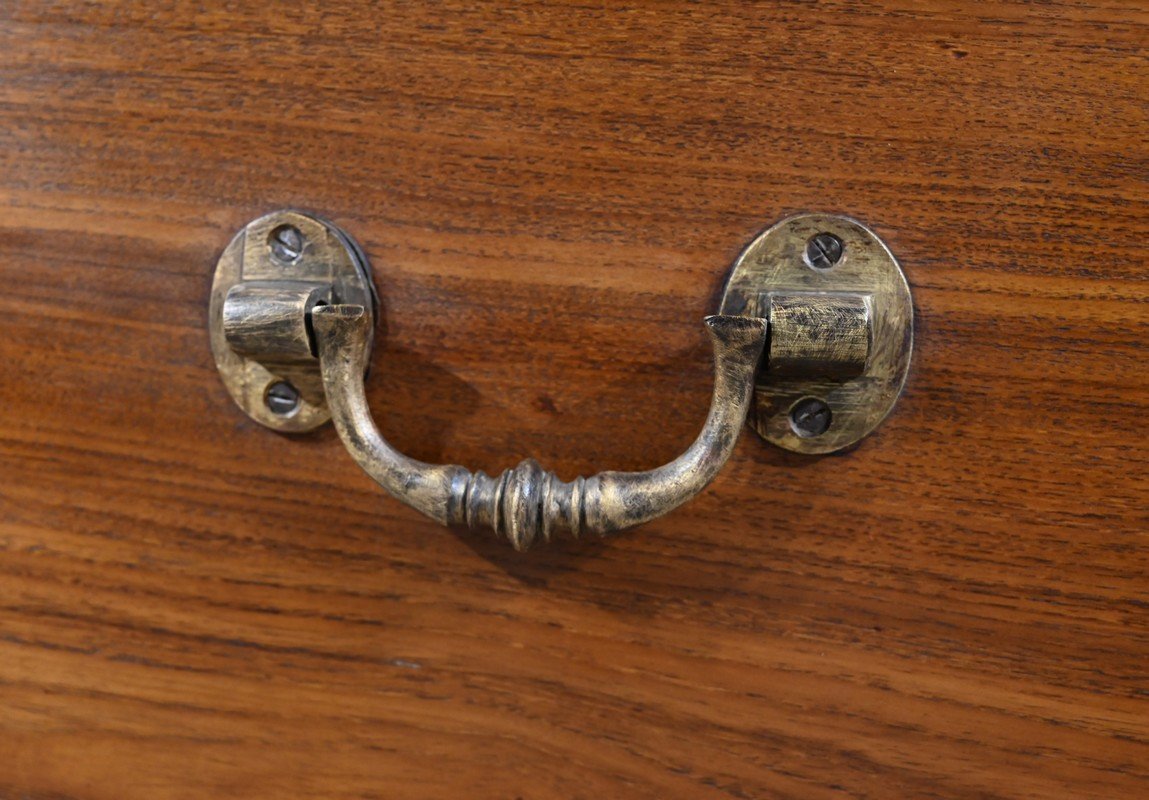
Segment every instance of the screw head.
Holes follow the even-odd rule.
[[[844,253],[844,245],[841,239],[833,234],[824,232],[815,235],[807,241],[805,253],[806,262],[812,267],[818,269],[829,269],[838,263]]]
[[[829,429],[832,419],[832,411],[826,402],[818,398],[811,398],[800,399],[790,410],[789,418],[791,427],[795,434],[803,438],[810,438],[822,435]]]
[[[304,246],[304,238],[299,229],[294,226],[285,224],[274,228],[270,233],[268,239],[268,245],[274,258],[284,264],[294,263],[302,254]]]
[[[266,407],[274,414],[281,416],[289,416],[299,408],[301,400],[299,392],[292,384],[286,381],[277,381],[267,388],[264,399]]]

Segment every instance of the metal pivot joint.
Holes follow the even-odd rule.
[[[490,528],[520,551],[558,535],[606,534],[655,519],[691,499],[711,482],[729,458],[746,418],[767,439],[801,452],[827,452],[853,443],[874,428],[893,404],[908,368],[912,318],[908,290],[894,259],[869,230],[844,218],[817,216],[793,218],[767,231],[746,250],[733,271],[719,313],[704,320],[714,351],[715,379],[710,411],[697,438],[676,460],[644,472],[605,472],[564,482],[530,458],[494,477],[459,466],[426,464],[399,453],[382,437],[367,405],[364,380],[375,328],[376,306],[365,258],[350,238],[331,224],[298,212],[277,212],[252,222],[231,242],[217,266],[210,311],[212,348],[223,379],[236,402],[255,420],[279,431],[305,431],[331,418],[342,441],[356,462],[389,493],[438,522]],[[778,432],[777,415],[785,417],[786,432]]]

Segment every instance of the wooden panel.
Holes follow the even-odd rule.
[[[71,3],[39,1],[0,8],[0,475],[0,797],[29,799],[306,798],[1139,797],[1149,795],[1147,344],[1149,337],[1146,57],[1149,8],[1138,2],[609,3]],[[478,534],[440,529],[384,496],[355,468],[331,429],[296,439],[261,430],[235,409],[212,367],[205,325],[211,268],[232,233],[256,214],[287,205],[316,210],[361,240],[376,269],[385,326],[368,389],[385,434],[406,453],[494,471],[532,455],[561,474],[649,467],[678,453],[700,424],[711,389],[702,316],[713,310],[729,263],[760,228],[796,210],[846,211],[876,228],[902,261],[916,298],[918,347],[907,392],[891,419],[853,454],[810,461],[746,435],[729,467],[703,497],[666,519],[601,543],[564,545],[520,556]]]

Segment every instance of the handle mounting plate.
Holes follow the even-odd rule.
[[[209,314],[210,341],[216,365],[231,397],[253,420],[276,431],[295,433],[311,431],[331,419],[322,382],[319,360],[307,349],[307,331],[290,329],[290,325],[303,326],[305,315],[316,303],[351,304],[365,307],[373,330],[378,306],[366,258],[356,243],[334,224],[300,211],[284,210],[265,215],[249,223],[232,239],[217,263],[212,286]],[[269,314],[244,314],[243,300],[250,296],[280,298],[281,318],[268,320]],[[287,347],[295,343],[295,353]]]
[[[755,398],[748,422],[765,440],[789,450],[809,454],[825,454],[849,447],[873,431],[891,411],[907,378],[913,343],[913,307],[909,287],[896,259],[875,232],[849,217],[825,214],[803,214],[780,221],[752,241],[736,262],[723,295],[719,314],[769,318],[771,329],[769,356],[755,384]],[[794,296],[820,300],[823,307],[845,316],[861,299],[868,311],[869,341],[862,368],[850,374],[804,374],[792,368],[793,358],[777,358],[782,335],[792,342],[788,319],[780,312]],[[855,354],[865,350],[857,340],[858,325],[830,325],[812,336],[808,328],[800,334],[808,339],[803,346],[854,356],[851,363],[863,364]]]

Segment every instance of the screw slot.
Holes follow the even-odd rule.
[[[299,391],[290,383],[286,381],[277,381],[269,386],[265,392],[264,401],[269,411],[278,416],[287,417],[298,411],[301,401]]]
[[[833,415],[830,408],[826,402],[818,398],[809,397],[800,400],[792,406],[789,416],[790,425],[795,434],[803,438],[812,438],[824,434],[830,427]]]
[[[844,252],[844,245],[841,239],[832,233],[822,232],[810,238],[807,242],[805,250],[805,260],[808,266],[820,270],[827,270],[835,266],[841,259]]]
[[[285,224],[274,228],[268,236],[268,245],[274,258],[284,264],[291,264],[297,261],[303,252],[305,241],[303,236],[299,229],[294,226]]]

